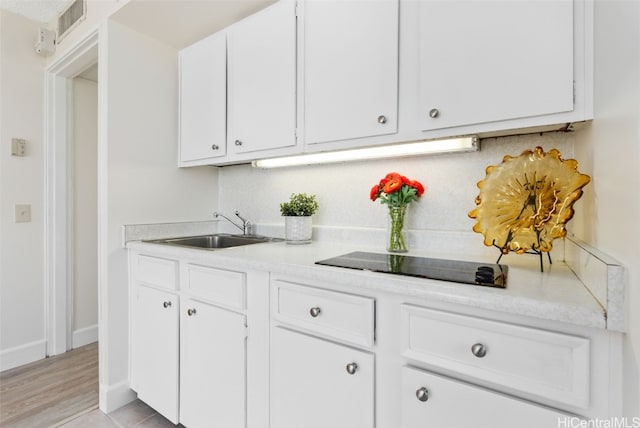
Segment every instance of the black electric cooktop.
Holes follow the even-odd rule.
[[[477,285],[505,288],[508,268],[506,265],[480,263],[463,261],[428,258],[393,254],[384,254],[364,252],[354,252],[316,262],[316,264],[330,266],[417,277]]]

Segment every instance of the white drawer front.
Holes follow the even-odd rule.
[[[274,281],[272,288],[272,310],[278,320],[310,331],[362,345],[372,346],[374,342],[375,314],[375,299],[289,283],[282,281]]]
[[[478,380],[540,396],[557,402],[584,407],[589,406],[590,366],[590,342],[585,338],[466,316],[408,305],[402,305],[403,335],[403,356],[425,363],[432,367],[473,377]]]
[[[173,290],[177,290],[178,286],[178,261],[166,259],[138,254],[133,256],[133,262],[132,267],[134,279],[141,282]]]
[[[451,428],[511,428],[515,427],[524,428],[557,427],[559,421],[566,421],[567,415],[550,409],[437,375],[403,366],[401,399],[402,411],[402,428],[444,427]]]
[[[184,288],[193,296],[199,297],[226,306],[237,309],[246,309],[246,273],[226,270],[192,264],[186,264],[184,267]]]

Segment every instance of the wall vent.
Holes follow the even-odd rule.
[[[58,43],[86,17],[86,0],[75,0],[58,16],[58,36],[57,41]]]

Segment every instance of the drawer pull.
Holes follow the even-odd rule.
[[[350,375],[354,375],[356,372],[358,368],[358,367],[357,363],[353,362],[346,365],[346,370]]]
[[[172,304],[170,301],[166,301],[162,303],[164,308],[168,308],[172,306]]]
[[[321,312],[321,309],[318,307],[312,307],[309,312],[311,316],[315,318],[319,316]]]
[[[427,388],[423,387],[422,387],[417,390],[416,391],[416,396],[418,400],[422,402],[426,402],[427,401],[429,396],[429,392]]]
[[[191,308],[187,310],[187,312],[188,316],[192,316],[196,314],[196,310],[195,308]]]
[[[388,121],[387,120],[386,116],[382,115],[380,115],[377,119],[378,123],[380,124],[384,124]]]
[[[438,117],[440,113],[438,109],[436,108],[432,108],[429,112],[429,117],[433,119],[434,119]]]
[[[487,349],[484,344],[479,343],[475,343],[477,344],[472,345],[471,350],[472,354],[478,358],[482,358],[486,355]]]

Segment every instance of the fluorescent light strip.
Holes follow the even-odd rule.
[[[286,157],[257,160],[252,162],[252,167],[263,168],[272,168],[292,166],[342,162],[384,158],[391,158],[440,153],[479,151],[479,139],[474,136],[458,138],[435,140],[427,140],[408,143],[349,150],[308,154]]]

